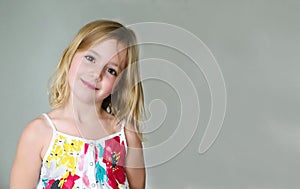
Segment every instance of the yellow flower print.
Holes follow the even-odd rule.
[[[67,138],[61,135],[57,135],[59,136],[55,139],[55,144],[64,143],[64,142],[66,139]]]
[[[48,167],[50,166],[50,162],[53,160],[56,160],[57,161],[62,157],[63,153],[63,148],[60,146],[54,146],[51,151],[49,156],[47,157],[46,161],[48,165]]]
[[[58,186],[62,188],[63,184],[67,181],[67,178],[69,174],[70,173],[66,171],[62,176]]]
[[[71,172],[75,172],[76,168],[76,164],[75,163],[77,159],[77,157],[75,157],[68,153],[65,153],[64,155],[59,162],[60,165],[65,165]]]
[[[64,145],[63,146],[65,151],[69,153],[78,152],[81,150],[84,143],[85,142],[81,141],[72,140],[68,143],[64,143]]]

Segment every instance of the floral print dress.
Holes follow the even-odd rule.
[[[43,159],[39,181],[36,188],[39,189],[85,189],[89,188],[94,189],[120,189],[129,188],[126,176],[124,164],[127,147],[124,130],[125,121],[122,124],[122,130],[99,140],[89,140],[65,134],[61,132],[57,131],[52,121],[47,114],[43,114],[49,122],[53,130],[53,135],[48,149]]]

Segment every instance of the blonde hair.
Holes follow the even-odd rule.
[[[139,126],[144,114],[144,98],[142,84],[140,78],[139,66],[138,62],[139,58],[139,51],[136,37],[133,31],[125,27],[121,24],[117,22],[108,20],[98,20],[90,23],[81,28],[69,46],[65,50],[53,75],[50,80],[49,101],[52,108],[59,108],[65,106],[70,96],[70,88],[68,80],[68,74],[74,54],[79,51],[83,51],[100,42],[106,39],[115,39],[126,46],[126,65],[124,70],[119,77],[112,95],[109,96],[103,101],[102,108],[106,109],[108,105],[112,110],[112,112],[117,120],[121,120],[125,118],[127,122],[129,122],[135,126],[136,130],[140,133]]]

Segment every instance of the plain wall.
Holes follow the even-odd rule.
[[[146,105],[152,116],[149,122],[144,144],[146,148],[157,147],[169,139],[179,126],[184,128],[177,137],[190,137],[187,145],[171,158],[147,169],[147,188],[226,189],[293,189],[300,188],[300,117],[300,75],[300,44],[300,2],[296,0],[228,0],[224,1],[214,0],[167,0],[163,1],[153,0],[122,0],[102,1],[104,0],[26,1],[0,0],[0,45],[1,61],[0,65],[1,101],[0,114],[1,118],[0,147],[0,189],[9,188],[9,175],[20,134],[27,123],[42,113],[50,110],[47,100],[47,81],[56,66],[63,51],[81,27],[89,21],[106,18],[118,20],[126,25],[147,22],[163,22],[183,28],[192,33],[204,42],[216,59],[223,75],[226,86],[227,100],[226,113],[222,129],[210,149],[202,154],[198,153],[199,144],[209,120],[209,116],[212,106],[209,85],[204,74],[194,62],[176,49],[156,44],[145,44],[141,46],[141,53],[145,63],[140,66],[144,73],[158,73],[158,79],[151,78],[144,81]],[[193,135],[185,135],[184,131],[189,131],[194,123],[185,122],[185,126],[180,124],[181,116],[187,115],[187,119],[196,112],[198,105],[191,100],[191,90],[181,91],[187,84],[192,84],[198,98],[200,106],[199,122]],[[165,155],[162,148],[155,153],[146,153],[146,159],[149,163],[154,159],[159,160]],[[175,83],[171,83],[181,76],[183,71],[190,80],[184,78]],[[182,102],[186,102],[191,108],[182,112]],[[178,67],[170,67],[161,60],[169,61]],[[169,146],[176,149],[179,144],[175,141]],[[186,39],[174,37],[174,41]],[[157,66],[156,62],[160,62],[162,67]],[[171,80],[162,81],[163,77]],[[196,47],[193,51],[198,52]]]

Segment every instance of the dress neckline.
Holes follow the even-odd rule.
[[[121,127],[120,131],[118,131],[100,138],[96,139],[91,139],[85,138],[81,136],[77,136],[65,133],[56,129],[55,125],[52,120],[47,113],[43,113],[43,116],[46,118],[50,125],[53,130],[54,135],[56,133],[63,136],[72,138],[90,143],[100,143],[100,142],[114,137],[119,135],[120,137],[123,133],[124,134],[125,123],[125,119],[123,119],[121,123]]]
[[[66,137],[72,138],[74,139],[83,141],[89,143],[101,143],[99,142],[104,141],[108,139],[113,138],[113,137],[122,135],[123,132],[123,128],[122,130],[109,135],[107,135],[103,137],[96,139],[88,139],[78,136],[72,135],[59,131],[56,130],[55,132],[60,135]]]

